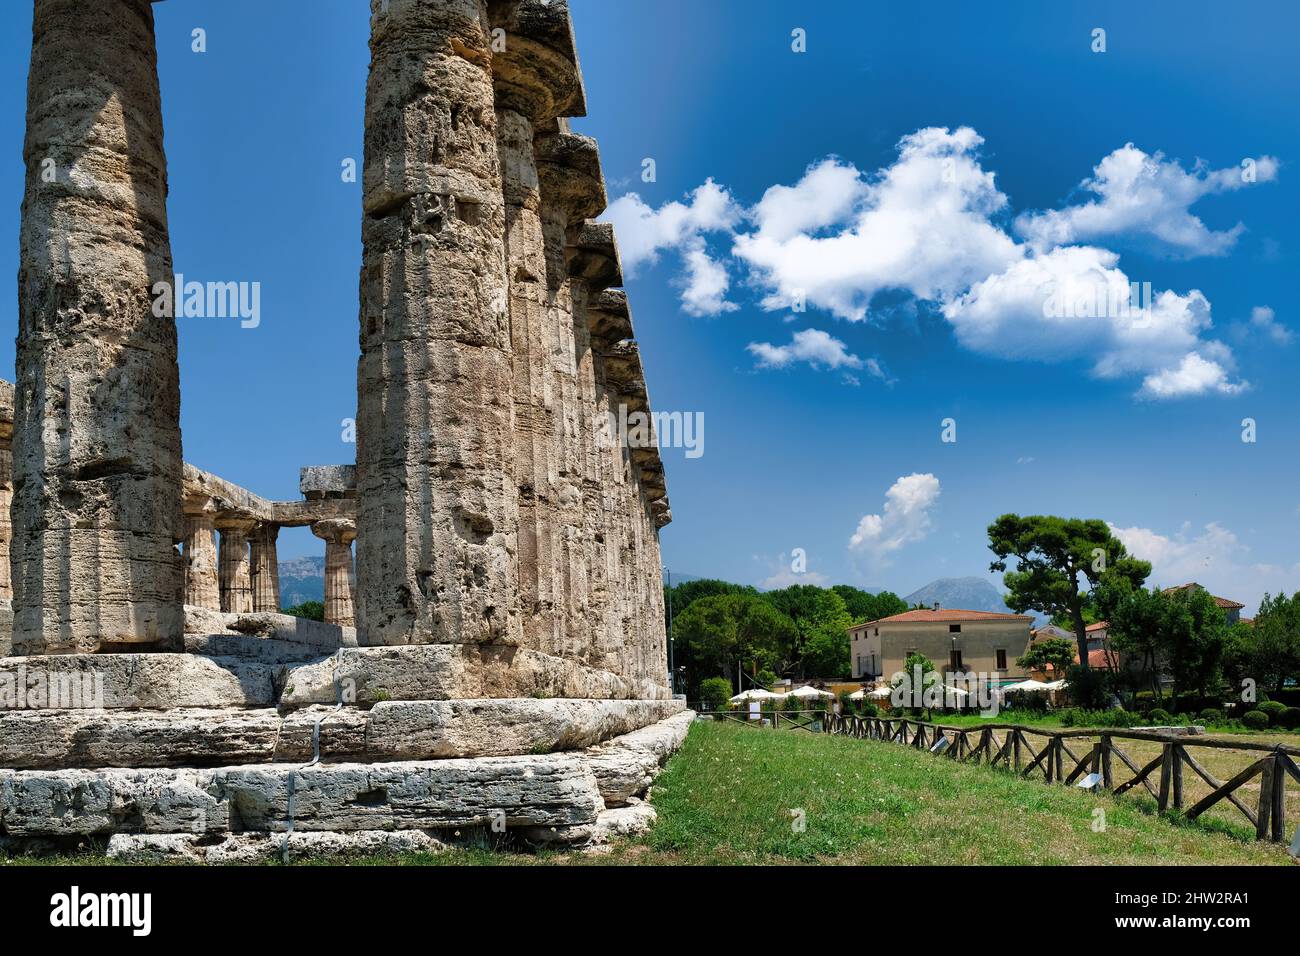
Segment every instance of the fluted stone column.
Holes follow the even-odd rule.
[[[505,228],[485,4],[476,0],[371,0],[371,64],[366,96],[361,342],[357,435],[358,565],[357,594],[358,641],[367,645],[442,642],[520,642],[516,568],[517,490],[512,471],[512,377],[503,244]]]
[[[252,609],[256,612],[279,612],[281,595],[278,566],[277,545],[279,526],[269,522],[261,522],[255,528],[250,539],[250,573],[252,593]]]
[[[219,611],[221,605],[218,565],[219,561],[214,520],[216,509],[215,502],[210,498],[188,500],[185,503],[185,537],[183,551],[185,566],[185,604]]]
[[[582,471],[584,538],[589,549],[588,560],[589,586],[587,612],[590,623],[591,645],[586,659],[594,666],[610,670],[616,670],[619,646],[617,636],[611,633],[608,613],[611,597],[607,541],[610,530],[605,504],[606,496],[604,457],[608,455],[608,422],[599,404],[592,326],[595,318],[591,308],[592,301],[607,288],[622,285],[621,269],[612,225],[586,221],[573,230],[566,252],[572,284],[575,348],[580,406],[583,419],[581,426],[584,438]]]
[[[535,144],[541,188],[541,219],[546,248],[548,303],[560,344],[555,352],[554,370],[561,397],[559,468],[556,493],[556,517],[565,545],[563,565],[566,654],[589,663],[598,659],[599,621],[593,617],[592,596],[595,571],[597,525],[587,505],[594,503],[588,490],[595,480],[590,449],[595,440],[595,406],[586,311],[586,282],[570,278],[570,235],[580,237],[583,224],[606,208],[606,193],[596,141],[570,133],[563,120],[537,137]]]
[[[538,133],[555,128],[557,117],[584,114],[585,101],[567,4],[561,0],[494,0],[489,4],[493,27],[503,30],[505,43],[496,47],[492,61],[506,217],[506,254],[514,368],[515,454],[519,492],[519,571],[525,642],[543,651],[578,659],[589,642],[585,617],[586,577],[581,558],[581,491],[577,484],[575,463],[578,414],[572,318],[564,256],[566,217],[562,207],[544,205],[536,146]]]
[[[17,653],[92,651],[121,643],[179,647],[183,628],[183,568],[176,546],[182,539],[179,389],[174,320],[154,315],[155,283],[173,281],[165,201],[167,186],[152,10],[149,0],[35,0],[25,150],[26,180],[20,242],[12,561],[14,566],[14,646]]]
[[[9,547],[12,537],[11,515],[12,487],[13,385],[0,380],[0,601],[11,602],[13,598]],[[7,634],[0,638],[8,644],[12,634]]]
[[[312,523],[311,532],[325,541],[324,619],[326,623],[350,627],[355,625],[354,604],[355,585],[352,543],[357,537],[355,522],[347,519],[330,519]]]
[[[552,354],[558,346],[554,315],[547,307],[547,266],[539,209],[538,176],[533,154],[533,126],[526,115],[503,106],[498,109],[498,137],[506,215],[506,252],[509,313],[513,352],[514,408],[514,464],[519,497],[518,567],[523,636],[527,646],[559,655],[564,642],[563,595],[561,573],[561,529],[555,516],[559,456],[558,393],[552,367]]]
[[[257,524],[255,519],[231,516],[217,518],[216,526],[220,532],[219,559],[220,610],[227,613],[250,613],[253,609],[249,548],[249,535]]]

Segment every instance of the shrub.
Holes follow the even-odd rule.
[[[1269,721],[1267,714],[1261,711],[1257,710],[1248,712],[1242,716],[1242,722],[1245,727],[1250,730],[1262,730],[1267,728]]]
[[[1146,715],[1152,724],[1167,725],[1172,722],[1172,717],[1170,713],[1162,708],[1154,708]]]
[[[1277,723],[1281,715],[1286,709],[1286,705],[1279,701],[1272,700],[1268,700],[1263,702],[1259,705],[1258,710],[1266,714],[1272,723]]]
[[[1300,707],[1287,707],[1279,716],[1276,722],[1282,727],[1289,730],[1294,730],[1300,727]]]
[[[1197,719],[1201,722],[1208,725],[1220,725],[1224,723],[1225,719],[1225,715],[1221,710],[1214,708],[1204,708],[1198,715]]]
[[[874,702],[868,701],[860,701],[858,708],[858,712],[861,716],[868,717],[876,717],[880,715],[880,710]]]
[[[713,677],[703,681],[700,686],[701,701],[708,710],[721,710],[727,703],[732,695],[732,689],[730,681],[721,677]]]

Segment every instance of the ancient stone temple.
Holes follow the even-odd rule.
[[[612,228],[594,221],[607,204],[597,145],[567,127],[586,105],[569,10],[562,0],[372,0],[362,199],[357,464],[303,468],[298,501],[273,501],[182,462],[175,322],[157,312],[157,289],[172,281],[160,102],[150,0],[36,0],[28,114],[17,384],[0,384],[0,500],[9,567],[0,589],[0,673],[0,850],[106,840],[112,856],[233,860],[280,854],[432,848],[485,831],[512,842],[586,845],[646,826],[654,818],[645,791],[693,717],[669,693],[658,533],[670,520],[663,467],[653,442],[626,442],[608,423],[650,408]],[[278,530],[309,526],[327,556],[323,623],[280,613]]]

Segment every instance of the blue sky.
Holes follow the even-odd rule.
[[[1221,4],[906,4],[572,0],[590,114],[573,125],[599,140],[630,277],[627,284],[656,409],[704,414],[704,455],[664,449],[675,521],[662,533],[665,563],[676,572],[756,583],[840,581],[907,592],[938,576],[987,573],[986,524],[1003,511],[1058,513],[1111,520],[1166,585],[1193,579],[1252,606],[1263,591],[1299,588],[1296,395],[1294,294],[1298,76],[1289,47],[1300,21],[1293,4],[1261,3],[1240,14]],[[181,319],[182,429],[186,458],[268,497],[295,497],[299,465],[353,460],[339,423],[355,411],[360,187],[341,181],[341,162],[360,157],[368,22],[363,3],[170,0],[157,8],[176,268],[192,278],[262,282],[262,324],[250,330],[233,320]],[[0,321],[15,330],[18,213],[29,18],[9,16],[0,37],[0,199],[14,238],[0,247]],[[1051,288],[1092,289],[1099,282],[1149,282],[1158,299],[1142,317],[1045,317],[1033,297]],[[281,538],[284,555],[318,553],[321,543],[299,530]],[[1,335],[0,374],[13,375],[12,335]],[[195,27],[207,30],[207,53],[190,51]],[[807,576],[792,576],[795,548],[807,554]],[[1256,442],[1242,442],[1242,419],[1256,420]],[[946,418],[956,420],[956,443],[940,440]],[[793,30],[805,31],[807,52],[792,51]],[[1242,182],[1242,160],[1253,159],[1255,182]],[[1093,52],[1095,29],[1105,29],[1106,52]],[[644,159],[654,159],[655,181],[642,180]]]

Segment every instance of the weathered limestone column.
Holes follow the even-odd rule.
[[[547,308],[546,261],[540,217],[537,171],[533,155],[533,126],[524,114],[500,105],[498,111],[498,137],[506,212],[506,254],[514,384],[514,460],[519,499],[518,567],[523,636],[527,646],[558,655],[563,651],[564,621],[560,606],[564,595],[560,569],[561,532],[554,512],[559,451],[558,396],[551,365],[553,352],[557,346],[553,315]]]
[[[542,225],[546,248],[548,303],[561,342],[556,354],[555,372],[562,398],[560,457],[556,497],[556,516],[564,540],[565,626],[569,656],[590,662],[597,656],[597,623],[593,620],[591,607],[595,557],[595,523],[587,507],[587,486],[596,479],[591,472],[590,446],[594,441],[594,387],[582,377],[591,373],[589,340],[585,304],[586,288],[575,290],[567,259],[571,233],[580,232],[584,222],[604,211],[607,201],[598,148],[592,139],[570,133],[563,122],[537,137],[536,148],[542,193]]]
[[[622,290],[610,289],[593,298],[587,306],[593,358],[593,381],[596,398],[596,412],[599,426],[597,460],[600,495],[598,505],[603,526],[603,561],[608,597],[605,606],[605,623],[602,633],[601,656],[604,668],[620,674],[629,675],[628,623],[631,613],[627,572],[625,567],[627,532],[624,489],[627,468],[621,436],[610,425],[627,419],[620,417],[618,383],[611,380],[610,357],[617,354],[618,344],[631,336],[632,328],[626,295]],[[613,378],[617,379],[618,369],[616,365]]]
[[[16,653],[91,651],[118,644],[147,643],[176,648],[183,632],[183,569],[176,545],[182,540],[179,390],[174,320],[154,316],[155,283],[173,281],[165,201],[167,186],[152,10],[149,0],[35,0],[24,157],[27,176],[21,224],[14,459],[14,647]]]
[[[225,613],[250,613],[253,607],[248,537],[258,522],[254,519],[240,516],[225,516],[217,518],[216,527],[220,531],[219,564],[220,608]]]
[[[493,68],[503,189],[506,206],[506,253],[514,366],[515,438],[520,520],[519,544],[520,588],[526,644],[556,655],[580,658],[585,644],[586,573],[581,565],[580,523],[581,493],[575,486],[575,456],[578,410],[571,313],[564,262],[564,212],[553,206],[548,234],[535,145],[538,133],[555,127],[557,118],[585,113],[585,100],[567,3],[562,0],[494,0],[489,4],[493,26],[504,40],[494,47]]]
[[[218,566],[219,562],[214,519],[217,506],[211,497],[199,499],[186,499],[184,512],[185,532],[183,555],[185,566],[185,604],[216,610],[221,608]]]
[[[358,541],[357,620],[361,645],[460,642],[520,642],[516,570],[517,490],[512,471],[512,377],[503,244],[505,228],[485,4],[477,0],[372,0],[371,64],[366,97],[363,247],[357,460]]]
[[[355,625],[354,604],[355,585],[352,543],[357,537],[355,522],[347,519],[329,519],[312,523],[311,532],[325,541],[324,619],[326,623],[350,627]]]
[[[252,609],[256,612],[279,612],[281,596],[278,567],[277,540],[280,526],[269,522],[259,522],[250,538],[250,573],[252,593]]]
[[[594,666],[613,671],[617,666],[620,639],[611,630],[609,615],[611,588],[607,543],[611,531],[606,506],[605,464],[611,438],[596,379],[596,358],[592,345],[592,325],[594,317],[589,305],[604,290],[622,284],[621,270],[612,225],[586,221],[574,230],[566,251],[572,283],[575,347],[581,408],[584,419],[581,426],[584,434],[582,474],[584,535],[589,546],[588,567],[590,582],[588,601],[591,641],[587,659]]]
[[[12,452],[14,388],[8,381],[0,381],[0,601],[11,602],[13,598],[9,547],[12,537],[11,513],[13,456]]]

